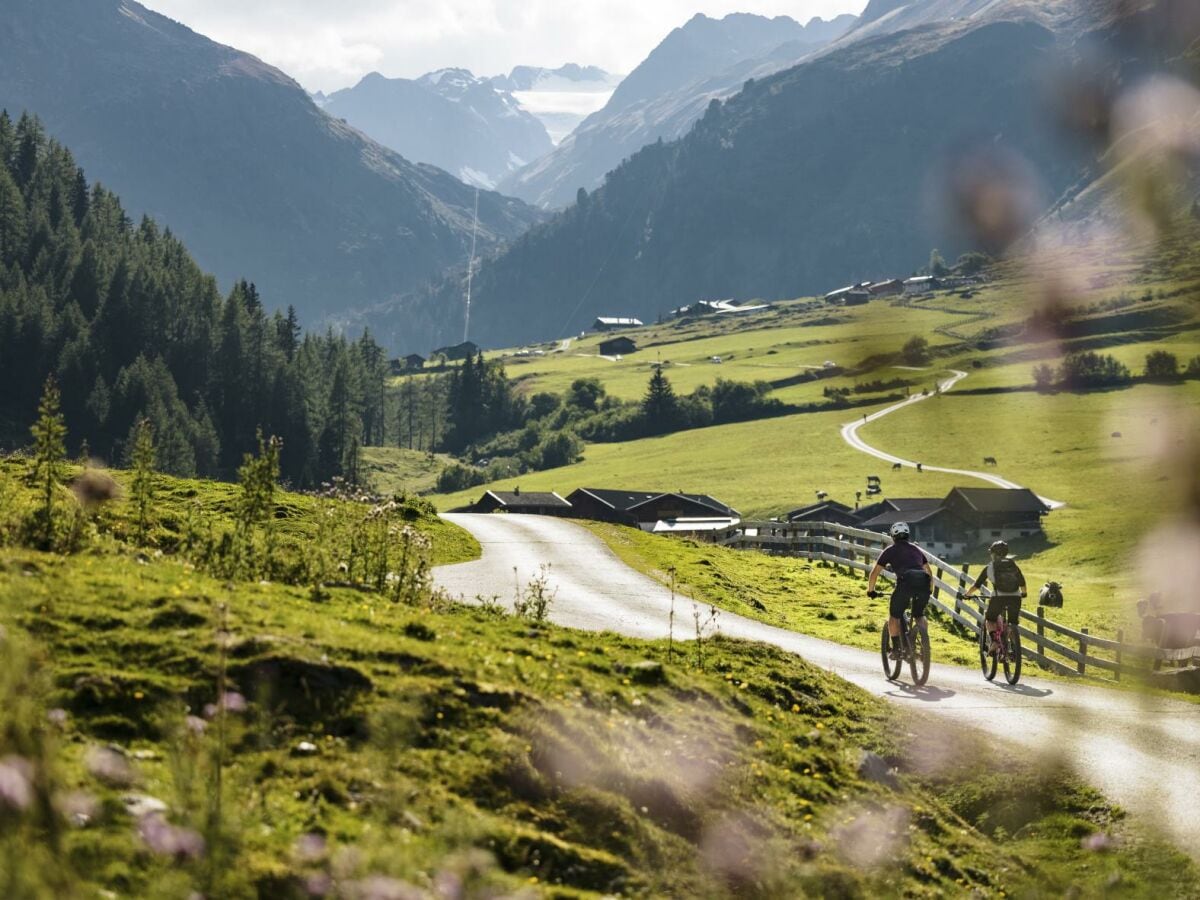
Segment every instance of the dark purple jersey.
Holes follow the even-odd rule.
[[[921,569],[927,562],[925,555],[917,546],[909,542],[900,542],[892,545],[883,550],[878,560],[879,565],[885,567],[890,566],[892,571],[898,575],[914,569]]]

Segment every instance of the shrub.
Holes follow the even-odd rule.
[[[606,390],[597,377],[575,379],[568,391],[566,399],[567,404],[581,410],[588,411],[596,411],[606,395]]]
[[[1033,377],[1036,391],[1044,393],[1053,389],[1055,381],[1055,371],[1050,365],[1043,363],[1036,366],[1033,370]]]
[[[1185,371],[1185,376],[1189,378],[1200,378],[1200,356],[1196,356],[1190,360]]]
[[[909,339],[904,345],[901,351],[901,357],[909,365],[917,366],[927,364],[930,358],[929,345],[928,339],[918,335]]]
[[[582,457],[584,446],[582,441],[572,433],[567,431],[561,431],[555,433],[546,439],[538,448],[538,469],[545,469],[555,468],[568,465],[577,461]]]
[[[1069,388],[1104,387],[1130,383],[1131,375],[1127,367],[1112,356],[1087,351],[1070,355],[1064,359],[1060,371],[1060,383]]]
[[[464,490],[484,483],[483,474],[479,469],[457,463],[452,463],[444,468],[439,475],[437,481],[437,490],[442,493],[452,493]]]
[[[1157,380],[1173,380],[1179,377],[1179,362],[1177,357],[1172,353],[1162,350],[1157,350],[1147,354],[1145,362],[1145,376],[1150,379]]]

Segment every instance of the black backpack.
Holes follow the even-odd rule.
[[[1063,606],[1063,599],[1062,584],[1055,582],[1048,582],[1042,588],[1039,594],[1040,603],[1045,606],[1060,608]]]
[[[1005,594],[1015,594],[1019,592],[1021,587],[1021,573],[1019,568],[1013,560],[1007,558],[994,561],[991,565],[990,578],[994,592]]]

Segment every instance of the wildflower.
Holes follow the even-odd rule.
[[[47,720],[52,724],[60,728],[65,728],[68,722],[69,718],[67,711],[61,708],[55,708],[47,711]]]
[[[94,796],[82,791],[74,791],[55,797],[55,805],[61,815],[72,825],[76,827],[84,827],[96,818],[100,810],[99,803]]]
[[[128,786],[135,780],[135,773],[126,758],[120,753],[110,748],[92,747],[85,756],[85,765],[88,771],[92,776],[105,783],[115,787]]]
[[[1116,840],[1109,834],[1102,832],[1097,832],[1086,837],[1081,840],[1081,847],[1088,852],[1101,853],[1108,852],[1116,848]]]
[[[0,802],[15,810],[22,811],[29,807],[33,798],[32,780],[33,776],[33,766],[29,761],[21,757],[11,755],[0,759]]]
[[[306,876],[303,882],[305,891],[309,896],[316,897],[323,897],[327,895],[332,891],[333,885],[333,880],[327,873],[317,873]]]
[[[151,851],[160,855],[173,857],[178,860],[197,859],[203,855],[205,848],[204,838],[197,831],[172,825],[159,813],[151,813],[141,817],[138,823],[138,834]]]
[[[135,700],[140,700],[144,699],[144,692],[139,690],[134,692],[133,696]]]
[[[419,900],[423,895],[417,889],[399,880],[384,876],[374,875],[363,880],[354,885],[350,895],[361,900]]]
[[[798,704],[793,704],[790,710],[794,713],[798,713],[800,712],[800,708]]]
[[[195,735],[203,734],[207,727],[207,722],[202,718],[192,715],[187,715],[184,721],[185,729],[189,732]]]
[[[308,833],[298,838],[292,850],[299,861],[308,863],[315,862],[325,857],[328,850],[326,840],[322,835],[315,833]]]

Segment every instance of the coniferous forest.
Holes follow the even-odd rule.
[[[253,282],[243,280],[223,297],[214,278],[201,271],[179,239],[147,217],[134,225],[113,193],[88,181],[68,150],[47,137],[38,119],[26,114],[17,121],[0,113],[0,386],[0,445],[18,446],[26,441],[44,383],[52,377],[60,386],[70,448],[119,465],[131,457],[138,422],[145,417],[154,429],[159,469],[170,474],[228,476],[255,446],[258,430],[282,438],[281,475],[299,487],[353,472],[360,444],[383,441],[385,351],[366,332],[359,340],[303,334],[294,310],[268,314]]]

